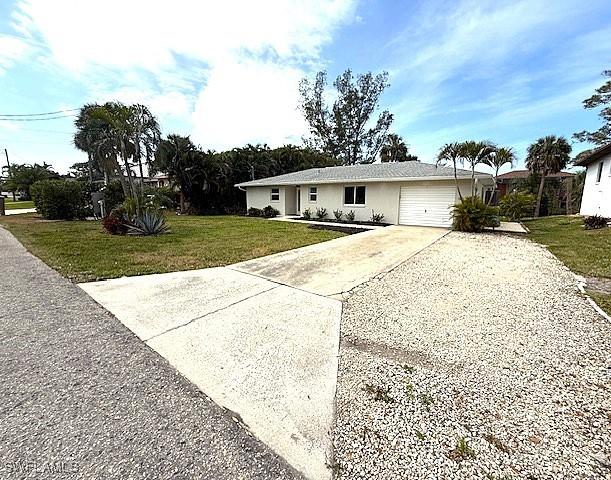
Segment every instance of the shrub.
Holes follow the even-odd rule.
[[[353,222],[355,219],[355,212],[352,210],[345,214],[347,220],[351,222]]]
[[[120,205],[124,202],[125,198],[122,186],[119,180],[114,181],[110,182],[102,188],[104,205],[105,212],[109,213],[115,208]]]
[[[142,214],[133,218],[127,227],[127,233],[130,235],[140,235],[145,236],[162,234],[167,232],[168,230],[163,213],[157,210],[148,209],[150,210],[144,210]]]
[[[38,212],[46,219],[51,219],[72,220],[76,218],[85,218],[86,214],[86,205],[80,183],[74,181],[58,180],[43,180],[34,183],[30,189],[31,194]]]
[[[268,218],[272,218],[278,216],[280,212],[272,206],[268,205],[262,210],[263,217]]]
[[[316,218],[318,218],[320,220],[325,219],[323,218],[327,217],[327,212],[326,208],[325,208],[319,207],[321,208],[317,208],[316,213]]]
[[[312,212],[310,208],[306,208],[302,213],[302,215],[303,219],[308,220],[310,220],[312,217]]]
[[[143,192],[144,196],[144,203],[145,207],[153,206],[158,209],[163,208],[168,209],[172,209],[176,207],[176,203],[174,199],[177,193],[170,187],[146,187]]]
[[[374,210],[372,208],[372,212],[371,221],[375,223],[380,223],[382,222],[384,218],[384,214],[379,214],[381,213],[376,214]]]
[[[528,193],[518,192],[513,192],[503,197],[499,202],[499,210],[501,215],[512,221],[519,220],[523,218],[532,216],[536,200],[534,195]]]
[[[498,226],[498,213],[496,208],[486,205],[481,197],[467,197],[453,207],[452,215],[453,221],[453,229],[465,232],[481,232],[485,227]]]
[[[343,215],[343,211],[339,210],[334,210],[333,212],[335,219],[339,221],[342,217]]]
[[[125,235],[128,230],[129,219],[127,217],[125,210],[122,206],[119,206],[111,211],[111,212],[102,218],[102,226],[109,234],[114,235]]]
[[[589,216],[584,218],[584,226],[586,230],[599,229],[606,227],[609,221],[610,220],[606,218],[598,215]]]
[[[263,215],[263,210],[258,208],[252,207],[250,207],[247,212],[248,217],[249,216],[256,217],[262,217]]]

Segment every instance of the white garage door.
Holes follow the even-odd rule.
[[[401,187],[400,196],[400,201],[399,224],[404,225],[419,225],[424,226],[447,227],[451,226],[451,208],[455,203],[455,185],[414,185],[410,186]]]

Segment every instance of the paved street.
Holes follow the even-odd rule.
[[[285,462],[251,436],[224,411],[210,400],[80,289],[61,277],[27,252],[10,234],[0,228],[0,376],[2,380],[0,436],[0,477],[4,479],[23,478],[58,478],[58,470],[63,472],[61,478],[96,478],[257,479],[300,478]]]

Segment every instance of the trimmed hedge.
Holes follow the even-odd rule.
[[[76,218],[85,218],[86,214],[86,206],[81,185],[77,181],[55,180],[42,180],[34,183],[30,189],[33,200],[37,210],[45,219],[62,220],[72,220]]]

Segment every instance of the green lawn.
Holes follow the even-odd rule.
[[[341,233],[330,231],[309,229],[306,225],[234,216],[181,216],[169,215],[166,220],[172,232],[163,235],[148,237],[126,236],[112,236],[103,231],[100,221],[45,221],[35,214],[0,217],[0,223],[18,238],[29,250],[63,275],[78,282],[125,276],[156,273],[221,266],[341,237]]]
[[[592,277],[611,278],[611,227],[597,230],[584,230],[582,219],[578,217],[560,216],[555,216],[524,222],[531,232],[529,236],[532,240],[547,246],[551,251],[573,271],[582,275]],[[611,295],[594,292],[589,292],[600,307],[611,315]]]
[[[35,208],[34,206],[34,202],[32,201],[17,201],[13,202],[11,199],[5,198],[5,209],[7,210],[18,209],[26,209]]]

